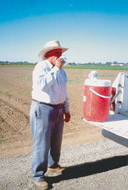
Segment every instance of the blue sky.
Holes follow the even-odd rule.
[[[38,60],[37,54],[46,42],[53,40],[59,40],[63,47],[67,47],[70,49],[65,54],[67,57],[69,62],[102,62],[104,63],[108,61],[128,62],[128,0],[62,0],[64,1],[56,0],[1,0],[0,3],[0,61],[22,61],[37,62]]]

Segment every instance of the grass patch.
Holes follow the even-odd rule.
[[[22,78],[27,81],[32,81],[32,76],[23,76]]]
[[[114,75],[105,74],[107,75],[102,75],[98,74],[98,77],[103,78],[110,78],[114,76],[116,77],[116,75],[112,74]]]
[[[25,67],[35,67],[36,63],[34,64],[14,64],[16,63],[12,64],[14,63],[10,64],[0,63],[0,66],[13,66],[11,67],[16,66],[22,67],[20,66]]]
[[[78,79],[71,79],[73,80],[68,80],[69,83],[80,83],[82,81]]]
[[[68,65],[63,67],[66,69],[93,69],[108,70],[128,70],[128,67],[126,66],[114,66],[100,65],[101,66],[97,65],[74,65],[70,66],[72,65]]]
[[[0,135],[0,144],[1,144],[7,140],[5,138],[4,140],[4,136]]]
[[[67,69],[95,69],[110,70],[128,70],[128,66],[121,66],[115,65],[117,66],[103,65],[104,64],[100,65],[94,64],[96,65],[67,65],[62,68]],[[4,66],[17,67],[28,67],[33,69],[35,66],[35,64],[0,64],[0,66]]]
[[[0,91],[1,94],[9,94],[9,91]]]
[[[0,138],[0,144],[1,144],[6,141],[6,139],[2,139],[2,141]]]
[[[20,78],[27,81],[32,81],[32,76],[20,76],[22,77],[18,76],[15,78]]]

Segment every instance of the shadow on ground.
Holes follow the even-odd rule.
[[[128,155],[125,155],[121,156],[117,156],[105,159],[99,160],[94,162],[90,162],[81,164],[68,167],[65,171],[63,171],[62,175],[50,177],[47,177],[47,180],[51,188],[53,183],[57,183],[61,181],[66,180],[77,178],[84,177],[91,175],[100,173],[115,169],[128,165]]]

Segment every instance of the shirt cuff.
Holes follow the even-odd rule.
[[[53,71],[55,71],[56,72],[61,70],[56,66],[54,66],[52,70]]]
[[[64,113],[69,113],[70,111],[69,112],[69,107],[64,107]]]

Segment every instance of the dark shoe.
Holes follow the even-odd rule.
[[[62,167],[58,164],[56,165],[54,165],[50,167],[48,167],[48,171],[56,173],[62,174],[62,173],[66,168],[67,167]]]
[[[38,182],[34,181],[33,181],[36,186],[42,190],[48,190],[48,183],[45,181]]]

